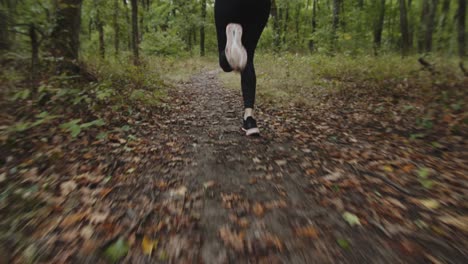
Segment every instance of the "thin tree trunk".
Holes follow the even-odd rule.
[[[131,0],[132,21],[132,43],[133,57],[134,65],[138,65],[139,63],[139,43],[138,22],[138,1],[136,0]]]
[[[374,27],[374,42],[375,54],[377,54],[381,46],[383,27],[384,27],[385,11],[386,0],[379,0],[377,1],[378,9],[378,15],[377,20]]]
[[[31,88],[32,86],[34,93],[35,91],[35,87],[36,73],[36,68],[39,62],[39,43],[35,26],[32,22],[29,27],[29,34],[31,45],[31,73],[30,71],[31,77]]]
[[[105,58],[105,49],[104,32],[104,26],[102,21],[100,17],[100,13],[98,8],[97,13],[97,27],[99,38],[99,54],[101,58]]]
[[[435,22],[437,11],[438,4],[438,0],[431,0],[430,5],[429,12],[427,20],[427,24],[425,38],[425,52],[430,52],[432,51],[433,43],[433,35],[435,28]]]
[[[119,38],[120,30],[120,26],[118,22],[118,18],[120,14],[119,4],[119,0],[114,0],[114,10],[113,17],[114,37],[114,46],[115,56],[117,56],[119,55],[120,47],[120,36]]]
[[[429,7],[429,0],[422,0],[421,14],[419,24],[418,45],[418,52],[422,54],[425,50],[425,41],[428,23]]]
[[[285,17],[283,21],[283,28],[282,32],[283,32],[282,40],[283,44],[286,44],[287,38],[288,29],[289,15],[289,3],[287,2],[285,10]]]
[[[464,59],[466,55],[466,11],[467,13],[466,6],[466,0],[458,0],[458,10],[457,14],[458,22],[457,20],[458,42],[458,49],[460,58]]]
[[[312,20],[312,32],[313,34],[316,32],[317,26],[317,4],[318,0],[313,0]],[[311,52],[314,51],[315,47],[315,41],[314,39],[310,39],[309,42],[309,49]]]
[[[205,26],[207,11],[207,5],[206,0],[201,0],[201,13],[202,23],[200,29],[200,56],[205,56]]]
[[[405,56],[409,54],[410,46],[410,40],[408,22],[407,10],[406,1],[404,0],[399,0],[400,16],[400,21],[401,41],[401,47],[402,55]]]
[[[448,29],[446,28],[447,24],[447,18],[449,17],[450,7],[451,0],[443,0],[441,12],[441,16],[440,23],[439,27],[441,34],[439,34],[438,43],[438,50],[442,50],[442,49],[446,48],[446,43],[448,43],[449,39],[445,33]]]
[[[364,8],[364,0],[358,0],[358,6],[360,10],[363,10]]]
[[[0,9],[0,50],[5,50],[9,49],[10,45],[8,18],[8,13],[2,9]]]
[[[337,41],[338,37],[337,33],[340,23],[340,0],[333,0],[333,12],[332,31],[332,48],[336,50]]]
[[[281,43],[280,40],[281,42],[280,36],[281,38],[281,30],[279,18],[278,9],[275,0],[272,0],[271,9],[271,15],[273,19],[274,42],[274,47],[275,51],[279,51]]]

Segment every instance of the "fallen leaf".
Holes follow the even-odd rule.
[[[307,171],[306,169],[306,174],[310,176],[313,175],[317,174],[316,173],[316,170],[314,169],[308,169]]]
[[[392,166],[388,165],[385,165],[383,168],[384,171],[389,172],[393,172],[393,170]]]
[[[86,225],[88,226],[83,227],[80,232],[80,236],[86,240],[89,240],[92,236],[94,233],[94,228],[90,225]]]
[[[345,239],[340,238],[336,240],[338,241],[337,242],[340,247],[346,250],[347,250],[351,247],[350,246],[349,242]]]
[[[164,190],[168,187],[168,183],[166,181],[160,180],[156,182],[155,185],[158,189],[163,190]]]
[[[279,166],[285,166],[287,163],[287,161],[285,160],[275,160],[275,163]]]
[[[343,177],[343,173],[339,171],[335,171],[337,172],[334,172],[323,177],[323,180],[328,181],[336,181],[341,178]]]
[[[314,226],[309,225],[309,226],[298,228],[295,231],[298,236],[312,238],[316,238],[318,237],[318,233]]]
[[[181,187],[177,189],[173,190],[170,191],[170,196],[176,196],[181,197],[185,196],[186,192],[187,192],[187,188],[184,186]]]
[[[60,185],[60,187],[62,196],[64,196],[68,195],[77,188],[77,184],[72,180],[64,182]]]
[[[414,165],[410,164],[406,165],[401,169],[406,173],[409,173],[415,168]]]
[[[106,197],[113,189],[111,188],[106,188],[102,189],[99,193],[101,197],[102,198]]]
[[[0,183],[6,180],[6,173],[2,173],[1,175],[0,173]]]
[[[90,217],[90,222],[94,224],[99,224],[104,222],[107,218],[109,214],[109,212],[94,212],[96,213],[92,213]]]
[[[242,252],[244,248],[244,234],[231,231],[229,227],[228,226],[224,226],[219,230],[219,234],[225,245],[229,246],[233,248],[238,252]]]
[[[238,225],[242,228],[246,228],[248,227],[250,223],[249,222],[247,219],[248,218],[242,217],[244,218],[241,218],[236,221]]]
[[[351,226],[359,225],[360,226],[361,224],[359,218],[355,215],[349,212],[344,212],[343,215],[344,220],[348,222]]]
[[[253,157],[253,162],[257,164],[262,162],[261,161],[259,158],[255,157],[254,159]]]
[[[205,182],[203,185],[205,189],[208,189],[214,186],[215,185],[215,181],[211,180],[212,181]]]
[[[437,201],[433,199],[425,199],[423,200],[419,200],[420,203],[425,207],[432,210],[435,209],[439,208],[440,207],[440,203]]]
[[[151,255],[154,248],[157,247],[157,241],[150,239],[146,236],[145,235],[142,241],[142,244],[141,244],[143,252],[146,255]]]
[[[93,159],[93,153],[89,152],[83,155],[84,160],[85,159]]]
[[[119,238],[116,242],[111,245],[104,251],[104,255],[108,258],[109,261],[114,263],[121,259],[122,257],[126,256],[129,250],[129,247],[127,243],[123,238]]]
[[[259,217],[263,216],[263,215],[265,211],[263,207],[260,203],[255,203],[252,209],[253,209],[254,214]]]
[[[76,223],[82,220],[86,217],[88,216],[88,212],[78,212],[80,213],[71,214],[64,218],[60,225],[62,227],[67,227]]]
[[[440,221],[448,225],[450,225],[461,230],[465,232],[468,232],[468,215],[464,215],[466,216],[443,216],[438,218]]]

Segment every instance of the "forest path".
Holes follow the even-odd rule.
[[[300,263],[394,263],[407,260],[424,262],[424,255],[412,252],[404,255],[408,249],[402,248],[399,235],[384,234],[378,223],[361,225],[353,222],[354,213],[346,221],[342,215],[349,210],[355,212],[365,205],[357,192],[377,192],[377,188],[360,186],[362,176],[351,166],[338,162],[331,157],[326,147],[328,140],[319,134],[327,135],[327,130],[340,130],[340,124],[329,117],[321,117],[315,124],[302,109],[264,111],[260,106],[257,115],[263,136],[256,138],[245,137],[240,129],[241,121],[239,107],[241,100],[240,94],[224,88],[217,79],[218,71],[211,71],[195,76],[187,83],[180,84],[174,97],[178,99],[178,111],[172,111],[170,128],[189,143],[186,147],[191,162],[179,168],[183,193],[187,191],[185,202],[191,204],[190,213],[198,217],[197,231],[200,250],[176,250],[176,252],[193,252],[185,256],[187,261],[194,257],[206,263],[243,263],[247,262]],[[351,205],[346,209],[341,198],[342,193]],[[317,138],[311,142],[303,139]],[[357,141],[350,134],[351,142]],[[417,247],[412,242],[408,247]],[[385,189],[392,188],[383,183]]]

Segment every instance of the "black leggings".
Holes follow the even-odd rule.
[[[222,69],[226,72],[230,72],[233,70],[230,66],[225,56],[226,36],[226,26],[230,23],[237,23],[241,25],[243,29],[242,43],[246,49],[248,58],[246,67],[241,74],[241,80],[242,92],[244,100],[244,108],[253,108],[255,103],[256,83],[256,77],[254,65],[254,54],[258,42],[269,17],[271,4],[270,0],[216,0],[215,5],[215,20],[217,32],[219,56],[219,62]]]

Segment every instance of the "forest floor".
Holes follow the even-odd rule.
[[[468,257],[468,197],[466,132],[447,133],[448,124],[437,126],[425,140],[409,139],[416,132],[408,130],[404,111],[390,100],[371,98],[357,102],[335,100],[317,107],[261,102],[256,113],[262,133],[261,137],[246,138],[241,131],[240,93],[223,87],[219,79],[219,71],[205,71],[185,81],[180,81],[171,91],[164,107],[144,108],[129,113],[114,113],[107,118],[123,129],[110,130],[107,140],[85,135],[73,141],[59,134],[40,136],[25,145],[17,144],[1,151],[5,159],[0,176],[0,263],[55,262],[95,263],[120,261],[129,263],[464,263]],[[466,115],[462,114],[446,117],[448,123]]]

